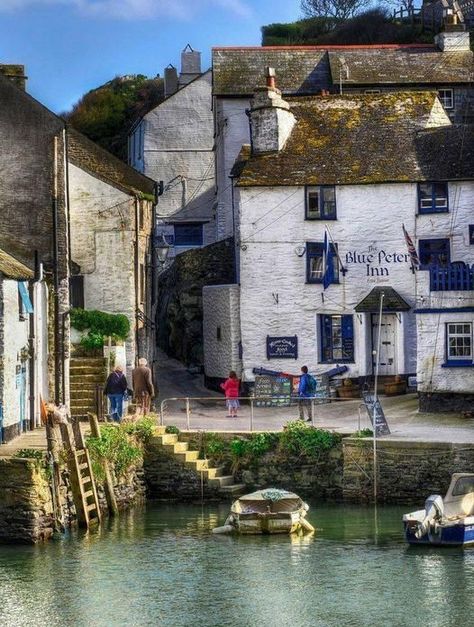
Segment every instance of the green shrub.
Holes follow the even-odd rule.
[[[86,310],[77,308],[71,310],[71,323],[72,327],[85,333],[81,339],[81,345],[88,349],[97,349],[103,346],[105,337],[111,337],[115,340],[124,340],[128,337],[130,330],[130,323],[127,317],[122,314],[111,314],[96,310]]]
[[[112,464],[117,477],[121,477],[136,463],[142,459],[142,447],[135,433],[133,435],[128,431],[130,423],[124,423],[117,426],[109,424],[102,426],[100,438],[90,436],[87,440],[87,446],[90,453],[94,473],[98,481],[102,483],[105,478],[103,467],[103,461],[105,460]]]
[[[22,448],[24,449],[20,449],[13,454],[13,457],[17,458],[21,458],[34,459],[38,461],[45,461],[45,452],[40,450],[27,448]]]
[[[204,439],[203,446],[205,455],[215,460],[221,460],[225,453],[227,449],[226,442],[223,437],[217,434],[213,433],[206,433]]]
[[[287,454],[296,456],[319,457],[321,452],[332,448],[337,444],[340,439],[339,435],[322,429],[318,429],[308,425],[300,419],[292,422],[287,423],[280,437],[280,449]]]
[[[176,426],[172,425],[168,425],[165,429],[165,433],[172,434],[178,434],[180,433],[180,429]]]
[[[122,424],[121,426],[129,436],[130,435],[135,436],[138,440],[144,444],[146,444],[154,434],[156,425],[156,420],[152,417],[146,416],[134,422],[128,422]]]
[[[358,431],[354,432],[356,433],[351,434],[351,437],[360,438],[364,438],[373,437],[373,431],[369,428],[365,428]]]

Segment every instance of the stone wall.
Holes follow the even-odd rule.
[[[457,444],[433,442],[409,442],[389,440],[379,440],[377,444],[377,455],[378,501],[389,503],[408,503],[415,502],[421,505],[430,494],[439,494],[444,495],[449,485],[452,472],[474,472],[474,444]],[[343,500],[354,501],[373,501],[373,440],[347,438],[343,442],[344,469],[343,480]]]
[[[37,461],[17,458],[0,458],[0,542],[5,543],[13,542],[18,543],[34,543],[48,539],[52,536],[54,527],[52,513],[52,505],[50,492],[45,473]]]
[[[158,345],[169,355],[187,364],[203,364],[203,335],[202,322],[203,318],[202,299],[202,290],[205,285],[213,285],[233,283],[235,275],[234,250],[233,239],[228,239],[206,247],[186,252],[178,256],[169,269],[159,275],[157,318],[156,319]]]

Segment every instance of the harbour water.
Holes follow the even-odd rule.
[[[472,624],[474,612],[474,550],[464,549],[409,548],[404,544],[400,516],[411,508],[381,507],[377,508],[313,504],[308,519],[318,530],[312,537],[264,536],[241,537],[213,536],[210,529],[224,521],[229,507],[164,504],[153,504],[113,520],[99,532],[64,536],[44,546],[0,546],[0,624],[4,627],[33,627],[188,626],[352,626],[466,626]]]

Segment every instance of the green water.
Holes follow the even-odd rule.
[[[474,550],[408,548],[403,541],[400,521],[402,513],[412,508],[368,508],[314,504],[308,519],[319,529],[313,537],[264,536],[242,537],[213,536],[209,530],[226,519],[227,507],[208,506],[156,505],[131,513],[108,525],[97,534],[74,534],[40,547],[0,547],[0,626],[6,626],[156,626],[332,626],[465,626],[474,624]]]

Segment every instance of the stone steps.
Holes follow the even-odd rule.
[[[72,357],[70,363],[71,414],[75,417],[85,416],[89,412],[96,412],[96,389],[97,385],[103,387],[105,382],[106,370],[106,360],[102,357]]]

